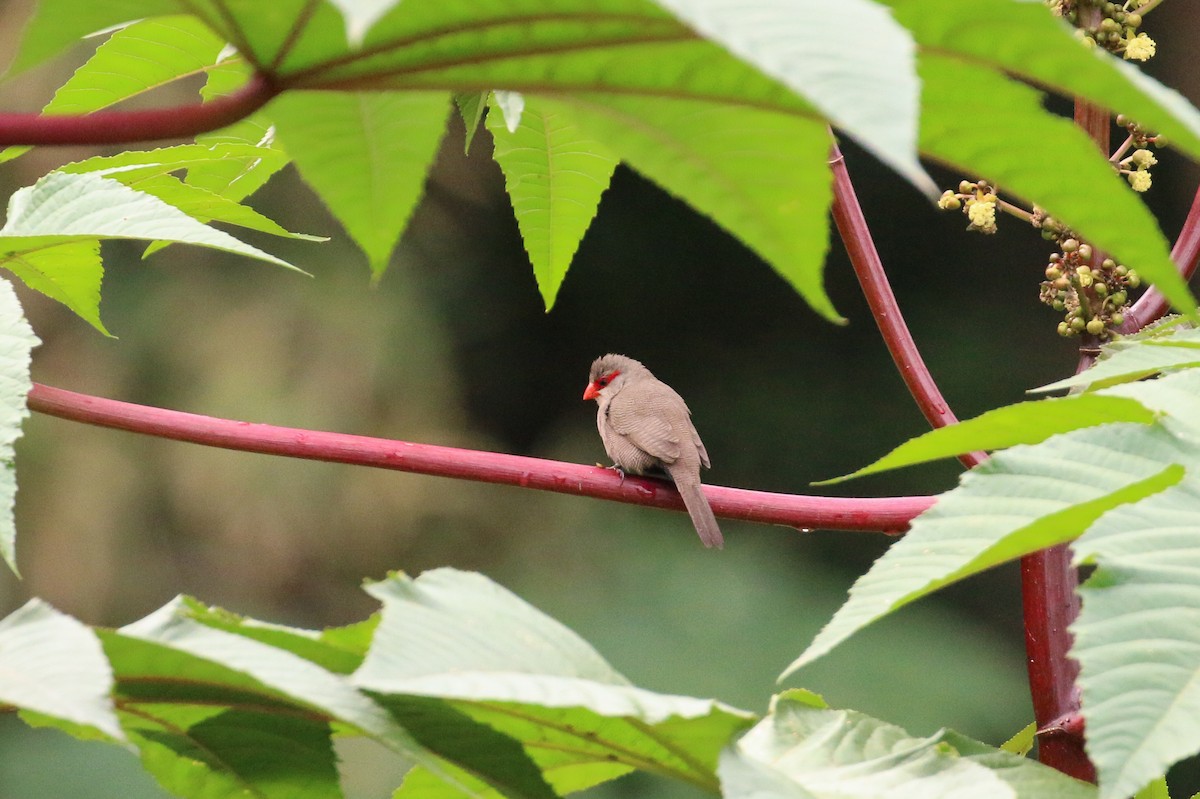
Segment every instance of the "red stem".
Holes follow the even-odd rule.
[[[1171,252],[1171,256],[1184,279],[1189,281],[1195,272],[1200,255],[1200,188],[1196,193],[1180,233]],[[1120,332],[1127,334],[1140,330],[1150,323],[1162,317],[1169,310],[1169,304],[1156,287],[1151,287],[1126,313]]]
[[[840,150],[835,143],[831,149],[830,164],[834,180],[833,217],[874,318],[901,376],[921,411],[933,428],[955,424],[957,420],[925,364],[900,311],[849,176]],[[968,469],[982,462],[988,457],[982,452],[972,452],[959,455],[959,459]]]
[[[1078,615],[1080,603],[1076,592],[1078,577],[1069,546],[1064,544],[1024,556],[1021,561],[1022,594],[1029,683],[1038,732],[1038,759],[1043,763],[1078,779],[1095,783],[1096,771],[1086,752],[1079,693],[1075,683],[1079,669],[1077,662],[1070,657],[1072,638],[1068,628]],[[1074,118],[1107,157],[1109,149],[1110,114],[1105,110],[1082,101],[1076,101]],[[1077,372],[1087,368],[1094,360],[1097,343],[1086,336],[1081,345]]]
[[[246,117],[266,104],[279,92],[266,76],[256,73],[246,85],[232,94],[206,102],[166,108],[134,111],[100,111],[84,115],[57,116],[28,113],[0,113],[0,146],[17,145],[93,145],[151,141],[163,139],[186,138],[224,127]]]
[[[681,511],[686,509],[671,483],[632,475],[623,479],[610,469],[528,457],[237,421],[157,408],[81,394],[36,383],[28,396],[29,409],[74,421],[221,448],[381,468],[545,490]],[[933,497],[851,498],[820,497],[755,491],[717,486],[703,487],[715,514],[727,518],[804,528],[902,533],[912,519],[933,504]]]

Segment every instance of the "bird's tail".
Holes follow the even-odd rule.
[[[698,474],[692,474],[690,471],[684,474],[670,473],[699,536],[706,547],[723,548],[723,537],[709,503],[702,490]]]

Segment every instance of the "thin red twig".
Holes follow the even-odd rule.
[[[840,150],[835,143],[831,149],[830,164],[833,175],[834,198],[832,208],[833,217],[881,334],[904,381],[919,408],[933,428],[954,424],[957,420],[929,371],[903,318],[857,198]],[[986,460],[987,456],[982,451],[960,454],[959,459],[968,469]]]
[[[27,399],[30,410],[74,421],[221,448],[349,464],[524,487],[681,511],[686,509],[670,482],[632,476],[623,479],[610,469],[521,456],[236,421],[140,405],[35,384]],[[932,505],[933,497],[839,498],[763,492],[717,486],[703,487],[715,513],[721,517],[800,528],[902,533],[914,517]]]
[[[229,95],[204,103],[194,103],[182,106],[132,111],[100,111],[84,115],[59,116],[28,113],[0,113],[0,146],[17,145],[93,145],[127,143],[191,137],[201,133],[221,128],[246,117],[266,104],[278,93],[276,87],[263,74],[255,74],[244,87]]]

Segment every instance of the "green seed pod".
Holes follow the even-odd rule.
[[[1132,288],[1138,288],[1141,282],[1140,277],[1134,270],[1130,270],[1126,278],[1127,285]]]
[[[960,182],[958,189],[959,193],[966,194],[973,193],[976,189],[976,184],[966,180]]]
[[[1153,142],[1156,148],[1162,148],[1168,146],[1168,141],[1166,136],[1160,134],[1152,138],[1152,142]]]
[[[1052,281],[1056,280],[1062,276],[1062,272],[1056,265],[1052,264],[1046,268],[1045,273],[1046,279]]]
[[[1124,291],[1116,291],[1109,298],[1109,302],[1116,307],[1120,307],[1125,305],[1127,301],[1127,293]]]
[[[1107,270],[1111,270],[1115,268],[1116,264],[1114,260],[1110,258],[1105,258],[1102,262],[1101,267]]]
[[[1086,324],[1086,329],[1089,334],[1098,336],[1104,332],[1105,328],[1105,324],[1098,318],[1094,318]]]
[[[1061,336],[1066,337],[1071,335],[1071,330],[1065,321],[1059,323],[1057,327],[1057,333]]]
[[[1051,303],[1051,307],[1056,311],[1064,311],[1066,307],[1065,302],[1060,299],[1056,299]]]
[[[1108,289],[1107,285],[1103,282],[1096,282],[1094,285],[1093,290],[1096,295],[1100,297],[1105,297],[1108,293]]]
[[[1081,317],[1076,316],[1070,320],[1069,325],[1071,329],[1077,332],[1081,332],[1085,329],[1087,325]]]
[[[1068,238],[1061,243],[1061,248],[1064,253],[1071,253],[1076,252],[1079,248],[1079,242],[1073,238]]]
[[[1140,14],[1133,12],[1126,12],[1124,23],[1131,28],[1136,29],[1142,24],[1142,18]]]
[[[1111,315],[1111,322],[1114,327],[1122,325],[1124,321],[1124,317],[1122,313],[1116,312]]]
[[[1069,279],[1065,277],[1061,277],[1053,281],[1053,287],[1060,291],[1064,291],[1070,288],[1071,284]]]
[[[1081,244],[1078,250],[1078,256],[1084,261],[1090,261],[1093,254],[1093,250],[1091,246],[1087,244]]]

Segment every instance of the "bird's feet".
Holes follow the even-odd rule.
[[[613,471],[620,476],[620,483],[622,486],[627,473],[622,468],[615,464],[608,466],[604,466],[598,463],[597,466],[601,468],[605,468]]]

